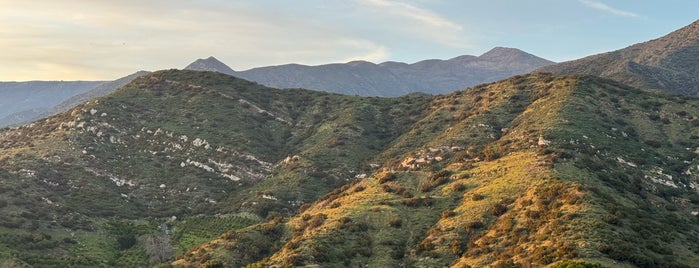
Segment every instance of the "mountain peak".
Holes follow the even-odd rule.
[[[479,57],[482,57],[492,55],[511,54],[516,54],[527,53],[517,48],[502,47],[498,46],[484,53]]]
[[[499,61],[511,61],[517,59],[541,59],[537,57],[516,48],[500,47],[494,47],[494,48],[486,52],[478,57],[478,58],[482,60]],[[553,63],[552,61],[548,63]]]
[[[235,71],[225,64],[214,57],[212,56],[205,59],[198,59],[184,68],[185,70],[204,71],[210,71],[222,73],[231,75],[235,73]]]

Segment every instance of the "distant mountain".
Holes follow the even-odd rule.
[[[0,82],[0,127],[16,124],[22,122],[26,122],[30,121],[43,112],[50,109],[62,101],[71,97],[88,91],[105,82],[103,81],[31,81],[27,82]]]
[[[234,75],[235,71],[225,64],[212,56],[205,59],[199,59],[185,67],[184,70],[208,71],[217,72],[226,74],[230,75]]]
[[[539,71],[561,74],[571,74],[576,73],[593,75],[611,79],[646,90],[659,90],[677,94],[699,96],[699,20],[689,25],[660,38],[637,44],[615,51],[591,56],[576,60],[540,68]]]
[[[65,111],[79,104],[88,100],[106,95],[123,86],[139,76],[149,73],[145,71],[141,71],[113,81],[42,81],[20,82],[0,82],[0,127],[12,126],[29,123],[35,120]]]
[[[256,68],[244,71],[235,71],[213,57],[197,60],[184,69],[202,71],[215,71],[254,81],[267,86],[278,88],[304,88],[351,95],[372,96],[398,96],[416,92],[432,94],[441,94],[483,83],[491,82],[509,77],[513,75],[526,73],[543,66],[553,64],[553,62],[540,58],[517,49],[497,47],[479,56],[461,56],[446,60],[426,60],[411,64],[396,62],[386,62],[379,64],[363,61],[355,61],[342,64],[338,63],[315,66],[292,64]]]
[[[55,106],[49,111],[43,114],[42,117],[46,117],[52,115],[64,112],[76,106],[89,100],[104,96],[105,96],[124,86],[139,77],[151,73],[147,71],[140,71],[118,79],[117,80],[105,82],[86,92],[74,96],[62,102]]]

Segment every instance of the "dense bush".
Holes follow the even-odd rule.
[[[496,203],[489,209],[489,213],[493,215],[494,216],[498,216],[502,215],[507,211],[507,207],[505,204],[501,203]]]
[[[410,207],[429,206],[433,203],[430,197],[414,197],[407,199],[401,200],[401,203],[406,206]]]
[[[384,172],[377,174],[376,177],[379,183],[381,184],[394,180],[396,177],[397,176],[393,173],[389,172]]]
[[[460,183],[454,183],[453,185],[452,183],[451,189],[456,192],[463,192],[466,188],[466,186],[464,184]]]
[[[552,268],[602,268],[604,267],[600,264],[594,264],[582,261],[574,261],[566,260],[554,264],[549,267]]]
[[[402,219],[400,218],[393,218],[389,220],[389,226],[396,228],[400,228],[402,225]]]
[[[316,214],[313,216],[311,218],[308,222],[310,228],[315,228],[320,226],[324,223],[327,218],[327,215],[320,213],[318,214]]]
[[[432,190],[432,189],[449,181],[449,177],[451,174],[451,172],[447,170],[441,170],[430,177],[429,181],[424,182],[419,186],[419,190],[422,192],[426,192]]]

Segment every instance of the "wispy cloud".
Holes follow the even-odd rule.
[[[385,0],[361,0],[362,3],[376,7],[385,8],[384,11],[398,15],[433,26],[443,28],[454,30],[460,30],[463,28],[458,24],[450,21],[429,10],[417,7],[407,3]]]
[[[260,66],[289,63],[318,64],[353,59],[381,61],[388,59],[389,51],[385,45],[365,37],[352,34],[284,10],[269,11],[263,8],[234,3],[174,1],[152,1],[146,2],[124,0],[96,1],[81,0],[69,3],[37,3],[30,1],[4,6],[4,0],[0,0],[0,52],[0,62],[11,63],[0,66],[0,80],[35,80],[84,79],[88,80],[113,79],[141,69],[152,70],[182,67],[194,59],[213,55],[239,70]]]
[[[391,0],[356,0],[357,3],[373,11],[380,11],[379,16],[383,16],[387,22],[382,24],[383,27],[388,27],[391,32],[406,31],[413,36],[454,47],[466,47],[468,43],[463,32],[463,26],[446,18],[435,12],[409,3]]]
[[[639,15],[635,13],[618,9],[610,6],[601,2],[589,0],[579,0],[579,2],[591,8],[592,8],[612,14],[617,16],[630,17],[639,17]]]

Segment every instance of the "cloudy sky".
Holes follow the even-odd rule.
[[[71,0],[0,0],[0,81],[53,80],[112,80],[140,70],[182,68],[198,58],[214,56],[238,71],[261,66],[297,63],[312,65],[361,59],[376,62],[391,61],[414,62],[424,59],[446,59],[461,55],[479,55],[496,46],[514,47],[554,61],[564,61],[619,48],[658,37],[698,20],[699,1],[691,0],[527,0],[255,0],[247,1],[225,0]]]

